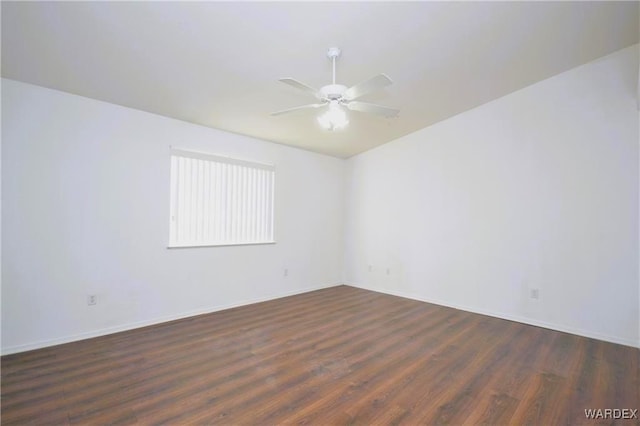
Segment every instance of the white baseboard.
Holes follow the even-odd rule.
[[[412,294],[393,290],[371,288],[363,285],[349,283],[345,283],[345,285],[385,294],[391,295],[452,308],[493,317],[535,326],[576,335],[628,346],[638,348],[640,348],[640,340],[635,341],[631,339],[627,339],[591,331],[538,320],[526,317],[484,310],[476,307],[472,307],[445,302],[438,300],[426,298]]]
[[[342,283],[332,284],[305,288],[261,298],[251,299],[229,304],[212,306],[174,315],[165,316],[148,320],[134,322],[125,324],[62,337],[54,339],[35,342],[27,344],[6,347],[2,347],[1,354],[6,355],[53,346],[106,335],[171,321],[214,312],[257,303],[273,300],[298,294],[307,293],[313,291],[342,285]]]

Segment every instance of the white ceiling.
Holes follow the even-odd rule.
[[[639,2],[319,2],[229,2],[2,2],[2,76],[191,122],[340,157],[348,157],[417,130],[604,55],[639,42]],[[402,109],[398,118],[387,119],[349,111],[350,126],[345,130],[332,133],[319,128],[316,109],[271,118],[270,112],[309,103],[314,98],[276,81],[283,77],[293,77],[317,88],[331,81],[331,64],[325,53],[330,46],[340,46],[344,55],[338,60],[337,82],[349,86],[384,71],[394,82],[393,86],[360,99]]]

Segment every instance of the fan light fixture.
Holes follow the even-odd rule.
[[[341,107],[338,100],[332,100],[329,104],[328,111],[318,117],[318,121],[323,128],[331,131],[343,129],[349,122],[345,111]]]

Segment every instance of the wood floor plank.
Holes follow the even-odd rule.
[[[339,286],[82,341],[1,357],[0,413],[3,425],[184,424],[361,424],[365,425],[418,424],[598,424],[604,420],[587,420],[583,411],[588,408],[640,409],[640,350],[347,286]],[[625,422],[609,418],[603,423],[640,424],[636,418]]]
[[[539,373],[530,378],[525,396],[521,399],[517,409],[510,421],[512,424],[529,425],[540,425],[553,424],[558,421],[559,416],[565,414],[558,410],[563,405],[559,398],[562,394],[562,387],[565,383],[567,379],[548,373]]]
[[[466,426],[481,425],[508,425],[520,401],[505,394],[498,394],[490,391],[484,393],[480,398],[475,401],[475,405],[470,414],[466,418],[462,424]]]

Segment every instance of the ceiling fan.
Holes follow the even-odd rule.
[[[340,84],[336,84],[336,59],[341,55],[341,49],[334,47],[328,49],[327,56],[333,61],[333,76],[332,83],[324,86],[318,90],[293,78],[285,78],[278,80],[312,95],[320,102],[296,107],[272,113],[272,117],[300,110],[328,107],[328,111],[318,118],[321,125],[330,131],[345,127],[348,122],[344,108],[355,111],[374,114],[386,117],[396,117],[400,110],[357,100],[364,95],[392,84],[392,80],[386,74],[379,74],[373,77],[348,88]]]

